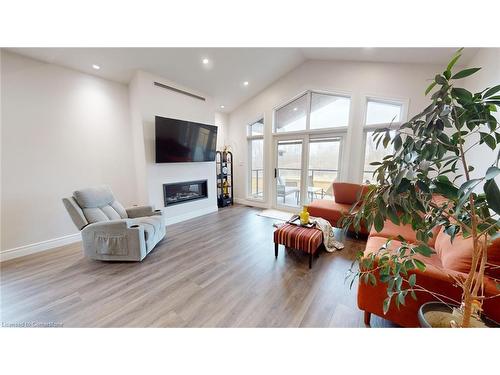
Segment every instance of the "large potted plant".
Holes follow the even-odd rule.
[[[500,105],[500,85],[487,88],[477,93],[472,93],[465,89],[457,86],[460,80],[477,72],[481,68],[470,68],[454,72],[454,68],[461,55],[461,49],[454,56],[442,74],[437,74],[424,95],[431,94],[431,104],[407,122],[375,131],[374,139],[378,147],[391,148],[390,155],[372,165],[377,166],[373,176],[377,181],[344,219],[343,226],[348,229],[352,224],[356,229],[363,223],[379,232],[383,229],[385,219],[397,225],[409,224],[416,233],[417,243],[410,244],[400,236],[401,246],[389,252],[384,245],[377,253],[368,255],[358,254],[358,267],[351,268],[353,279],[368,283],[387,283],[388,296],[383,303],[384,312],[405,303],[405,298],[418,298],[414,288],[419,282],[411,269],[418,268],[425,273],[425,263],[416,258],[423,256],[430,257],[435,252],[428,244],[435,228],[441,226],[453,241],[456,236],[471,237],[473,247],[470,271],[462,277],[453,277],[456,284],[462,288],[462,300],[453,313],[449,311],[451,325],[466,327],[475,325],[484,297],[482,287],[488,260],[488,245],[499,232],[500,194],[495,178],[499,174],[497,146],[500,142],[499,123],[492,114]],[[497,156],[495,162],[480,176],[474,176],[474,168],[469,162],[469,152],[484,144]],[[428,306],[419,312],[425,314],[434,307]],[[435,196],[446,198],[438,201]]]

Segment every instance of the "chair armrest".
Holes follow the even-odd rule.
[[[128,208],[126,208],[126,212],[127,212],[129,218],[134,218],[150,216],[154,215],[155,213],[152,206],[150,205],[146,205],[148,206],[136,206]]]

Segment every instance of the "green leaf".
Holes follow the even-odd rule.
[[[388,311],[390,306],[391,298],[390,296],[386,298],[383,302],[383,312],[385,315]]]
[[[426,245],[422,244],[421,245],[414,247],[413,250],[427,257],[431,257],[430,256],[435,253],[435,251],[431,248]]]
[[[400,134],[398,134],[394,139],[393,144],[394,142],[394,149],[395,151],[399,151],[401,149],[402,145],[402,139]]]
[[[435,181],[434,183],[436,187],[436,188],[435,192],[442,195],[447,198],[452,199],[456,199],[458,194],[458,189],[450,183],[449,182]]]
[[[409,180],[405,178],[402,178],[402,179],[398,186],[397,187],[396,191],[398,194],[407,191],[411,184]]]
[[[398,300],[400,304],[405,305],[405,297],[404,292],[400,292],[398,295]]]
[[[369,273],[369,281],[372,286],[375,286],[377,283],[375,275],[373,273]]]
[[[413,259],[414,262],[416,267],[418,268],[418,270],[422,272],[425,271],[426,268],[425,263],[424,263],[418,259]]]
[[[471,102],[473,101],[473,97],[472,93],[465,89],[461,88],[453,88],[451,92],[452,94],[453,95],[462,101],[467,102]]]
[[[469,76],[475,73],[481,69],[482,68],[468,68],[457,73],[450,78],[453,79],[461,79]]]
[[[500,85],[498,85],[491,88],[484,93],[483,98],[487,98],[494,95],[496,93],[500,91]]]
[[[411,289],[410,293],[412,298],[416,301],[417,301],[417,297],[413,289],[412,291]]]
[[[498,214],[500,214],[500,191],[494,179],[491,179],[486,182],[484,186],[484,190],[489,208],[490,208]]]
[[[447,66],[446,70],[450,72],[457,61],[461,56],[460,52],[459,54],[458,52],[452,60],[451,60]]]
[[[495,178],[500,172],[500,170],[498,167],[492,166],[490,167],[489,167],[485,175],[485,179],[488,180]]]
[[[387,214],[392,223],[399,225],[400,223],[399,216],[398,218],[397,212],[394,207],[390,206],[388,209]]]
[[[465,192],[470,189],[471,189],[481,181],[480,179],[472,179],[465,182],[461,185],[459,189],[458,194],[460,196]]]
[[[429,85],[425,91],[425,95],[429,95],[427,94],[435,87],[437,83],[435,81],[433,82]]]
[[[483,132],[480,132],[481,141],[485,143],[493,150],[495,150],[496,146],[496,142],[495,138],[491,135],[487,133]]]
[[[387,148],[388,145],[390,140],[390,133],[388,130],[385,134],[384,138],[382,143],[383,143],[384,148]]]
[[[381,212],[377,212],[374,219],[374,226],[376,231],[379,232],[383,229],[384,225],[384,221],[382,215],[379,213]]]
[[[416,274],[411,274],[408,280],[408,284],[412,287],[416,284]]]

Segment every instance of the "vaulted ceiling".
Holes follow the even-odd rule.
[[[230,111],[262,90],[280,77],[297,67],[307,60],[338,60],[401,63],[446,64],[456,48],[14,48],[10,51],[43,61],[57,64],[122,83],[128,83],[136,69],[141,69],[194,89],[214,97],[217,106],[224,105],[223,111]],[[469,48],[464,53],[461,63],[465,63],[477,53],[478,48]],[[92,69],[94,64],[100,66],[99,70]]]

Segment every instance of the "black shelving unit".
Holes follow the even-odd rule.
[[[233,182],[233,154],[229,151],[217,151],[216,154],[217,194],[218,207],[223,207],[227,206],[232,205],[234,201]]]

